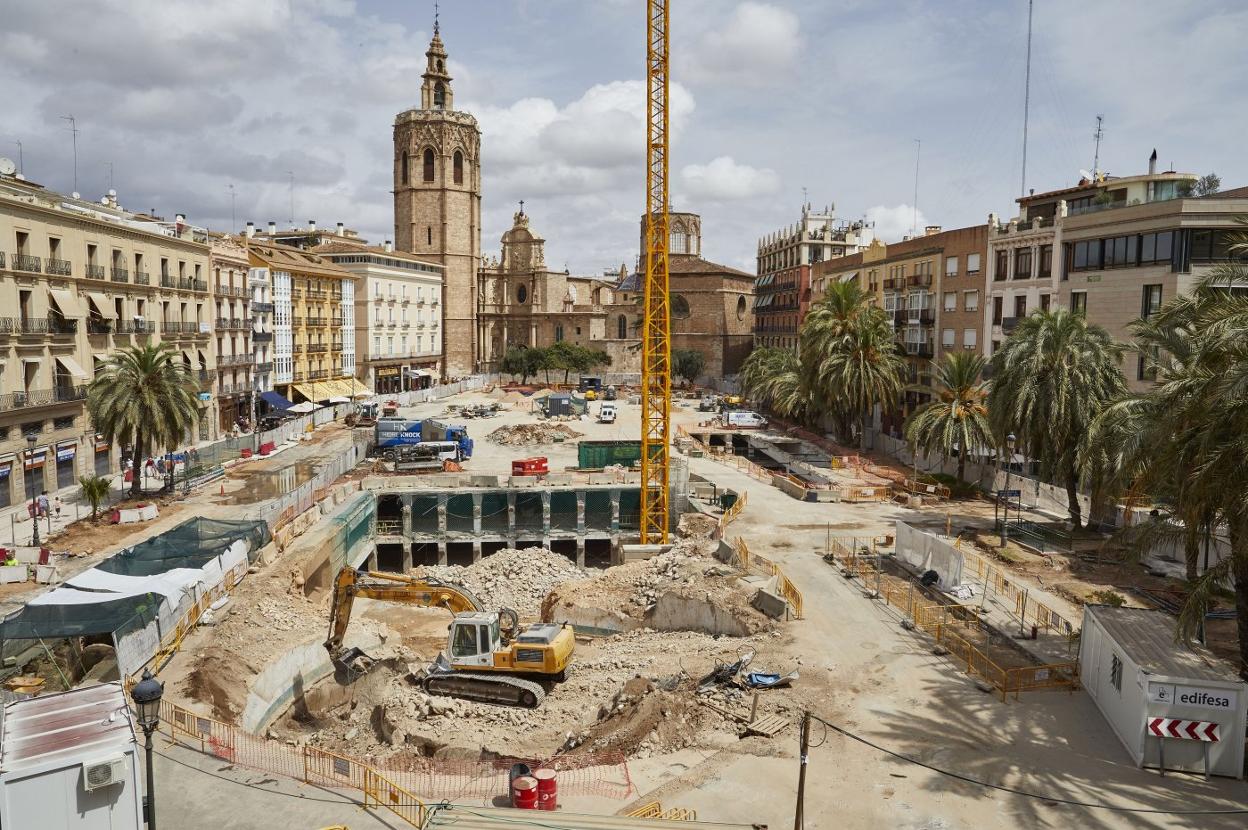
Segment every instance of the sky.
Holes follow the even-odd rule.
[[[96,200],[112,185],[122,205],[221,230],[291,220],[291,173],[296,224],[345,222],[376,243],[393,237],[391,128],[395,114],[416,105],[433,21],[433,0],[6,0],[0,41],[1,155],[22,159],[26,177],[64,193],[74,189],[72,115],[77,129],[77,191]],[[896,241],[916,223],[954,228],[983,223],[990,212],[1012,217],[1021,186],[1027,0],[672,0],[672,207],[702,214],[704,257],[752,272],[758,237],[798,221],[803,200],[847,220],[870,219],[884,241]],[[635,262],[644,200],[644,0],[441,0],[440,21],[458,110],[474,113],[483,129],[483,251],[492,255],[521,198],[534,229],[546,238],[547,265],[585,275]],[[1026,185],[1039,191],[1072,185],[1093,164],[1096,115],[1105,116],[1099,168],[1115,176],[1142,173],[1154,147],[1163,169],[1220,174],[1225,188],[1248,184],[1242,80],[1248,76],[1248,5],[1240,0],[1041,0],[1035,4]]]

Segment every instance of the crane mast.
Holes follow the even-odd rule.
[[[669,109],[669,0],[647,0],[647,147],[643,348],[642,361],[642,458],[641,543],[662,543],[668,540],[671,361],[669,282]]]

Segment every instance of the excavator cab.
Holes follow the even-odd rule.
[[[498,613],[475,612],[456,615],[451,625],[451,631],[448,639],[450,663],[456,667],[492,667],[494,663],[494,653],[502,647],[499,617]]]

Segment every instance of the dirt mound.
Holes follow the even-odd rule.
[[[425,575],[468,588],[482,603],[486,609],[512,608],[525,617],[536,617],[540,612],[543,601],[553,589],[570,581],[584,579],[588,574],[565,556],[555,553],[545,548],[534,547],[518,550],[505,550],[484,558],[470,566],[426,566],[419,570]]]
[[[534,446],[555,443],[557,438],[564,440],[578,438],[584,434],[562,424],[540,423],[542,424],[518,424],[499,427],[487,435],[488,441],[505,446]]]
[[[680,518],[677,529],[680,535],[687,538],[696,537],[709,537],[718,527],[718,519],[710,514],[691,512],[683,514]]]

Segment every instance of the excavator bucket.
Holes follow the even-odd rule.
[[[358,647],[353,647],[344,651],[334,659],[334,666],[344,674],[347,683],[353,682],[356,678],[369,670],[373,664],[373,659]]]

